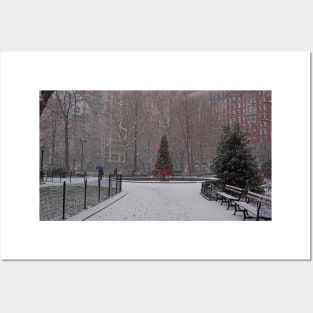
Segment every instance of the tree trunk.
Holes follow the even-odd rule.
[[[52,136],[51,149],[51,158],[50,162],[53,166],[54,164],[54,157],[55,153],[56,137],[56,121],[55,119],[52,127],[52,134],[51,138]]]
[[[136,173],[137,171],[137,127],[138,109],[138,93],[135,95],[137,96],[135,104],[135,117],[134,134],[135,139],[134,142],[134,167],[133,172]]]
[[[125,173],[123,174],[127,174],[129,173],[128,164],[128,155],[127,148],[125,148],[124,155],[124,159]]]
[[[69,169],[69,124],[67,119],[65,122],[65,164],[66,170],[68,173]]]
[[[186,135],[186,142],[185,140],[187,154],[188,170],[189,174],[191,174],[194,172],[193,165],[193,161],[192,142],[191,129],[188,111],[188,106],[187,97],[185,93],[185,115]]]

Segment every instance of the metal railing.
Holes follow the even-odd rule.
[[[69,183],[71,184],[72,178],[76,178],[78,177],[82,178],[82,180],[89,176],[88,175],[87,172],[82,172],[81,175],[78,176],[78,174],[74,175],[72,171],[68,172],[70,173],[60,172],[62,171],[57,172],[49,171],[47,170],[42,180],[42,182],[57,182],[61,183],[63,178],[63,181],[66,177],[68,181],[69,179]]]
[[[202,195],[204,195],[207,199],[211,200],[215,199],[215,194],[219,187],[219,185],[218,181],[204,181],[206,182],[202,182],[201,187],[201,191],[200,191]]]
[[[64,220],[79,213],[84,210],[96,205],[122,191],[122,175],[113,175],[111,174],[107,177],[89,180],[85,177],[82,183],[72,184],[63,180],[63,184],[55,186],[49,186],[40,188],[40,220]]]

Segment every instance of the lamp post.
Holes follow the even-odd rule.
[[[43,144],[40,148],[41,152],[41,158],[40,173],[40,182],[43,182],[44,178],[43,167],[43,159],[44,147]]]
[[[83,172],[83,144],[87,142],[87,140],[85,140],[82,138],[80,139],[82,147],[81,160],[81,172]]]

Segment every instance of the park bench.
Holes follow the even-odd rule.
[[[243,220],[246,220],[246,218],[256,218],[256,220],[264,219],[265,220],[271,220],[271,200],[270,198],[263,195],[257,194],[249,191],[246,195],[246,201],[235,201],[235,207],[234,216],[239,211],[243,212]]]
[[[235,201],[239,201],[242,196],[243,192],[243,190],[244,189],[229,185],[226,185],[223,192],[221,191],[216,192],[216,201],[220,199],[221,201],[221,205],[225,202],[229,203],[228,204],[227,208],[228,210],[230,206],[234,206],[233,202]]]

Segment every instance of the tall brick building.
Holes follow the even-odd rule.
[[[267,91],[208,91],[207,100],[208,98],[208,118],[210,121],[208,130],[211,136],[217,141],[222,131],[222,126],[237,123],[241,126],[242,130],[247,131],[251,147],[256,157],[259,166],[262,166],[263,163],[271,159],[271,109],[272,95],[271,91],[265,90]]]

